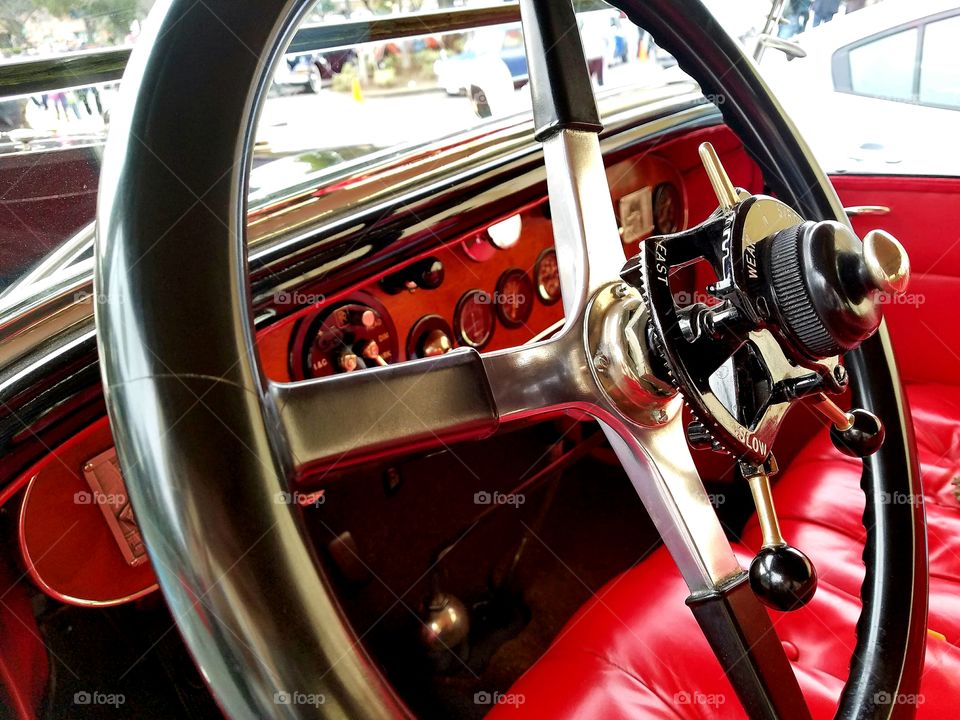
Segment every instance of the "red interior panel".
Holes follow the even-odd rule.
[[[960,384],[960,333],[956,332],[956,301],[960,291],[960,178],[918,178],[867,176],[835,176],[832,180],[844,206],[882,205],[891,209],[887,215],[854,217],[852,224],[861,236],[871,229],[882,228],[896,236],[909,252],[912,268],[912,279],[906,295],[885,306],[885,313],[902,373],[906,382],[933,382]]]

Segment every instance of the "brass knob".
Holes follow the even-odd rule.
[[[890,234],[882,230],[870,230],[863,239],[863,257],[869,278],[876,289],[885,292],[896,294],[903,293],[908,286],[910,275],[910,264],[908,255],[900,242]]]
[[[425,357],[431,357],[441,355],[449,352],[452,348],[451,340],[443,330],[435,329],[427,334],[422,343],[422,355]]]

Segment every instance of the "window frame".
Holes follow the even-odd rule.
[[[920,101],[920,87],[926,26],[936,22],[951,19],[960,16],[960,9],[953,9],[897,25],[843,46],[834,52],[831,59],[831,68],[834,91],[859,97],[882,100],[909,105],[954,111],[960,111],[960,107],[946,104],[926,102]],[[853,90],[849,55],[851,51],[889,37],[913,29],[917,29],[917,44],[915,53],[911,95],[910,99],[898,98],[861,92]]]

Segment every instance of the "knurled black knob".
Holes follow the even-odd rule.
[[[767,255],[768,271],[774,301],[784,333],[804,354],[817,359],[832,356],[856,347],[876,331],[881,321],[881,293],[903,292],[909,276],[909,262],[901,245],[891,235],[873,230],[862,243],[849,227],[833,221],[808,222],[782,230],[772,237]]]

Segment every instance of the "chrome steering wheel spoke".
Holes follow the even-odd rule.
[[[618,280],[625,257],[614,213],[598,137],[594,132],[575,130],[561,130],[543,142],[549,197],[564,309],[568,324],[583,314],[589,301],[602,286]]]
[[[679,570],[692,595],[711,593],[742,577],[743,571],[734,553],[695,466],[686,439],[680,402],[678,398],[671,408],[672,418],[662,427],[646,429],[616,418],[601,419],[601,425],[630,480],[648,512]]]

